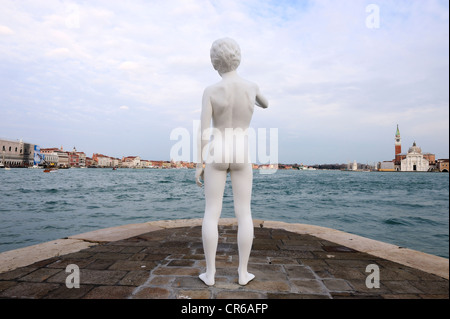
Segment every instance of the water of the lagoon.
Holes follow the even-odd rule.
[[[53,173],[45,173],[40,169],[22,169],[0,170],[0,252],[40,243],[102,228],[156,220],[199,218],[203,216],[204,204],[203,189],[196,186],[194,179],[195,170],[187,169],[88,169],[59,170]],[[267,175],[254,170],[252,205],[253,218],[258,219],[310,224],[328,227],[389,243],[448,258],[449,252],[449,175],[445,173],[363,172],[278,170],[275,174]],[[229,176],[225,191],[222,217],[234,217],[231,187]]]

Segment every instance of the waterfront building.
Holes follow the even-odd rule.
[[[438,159],[436,162],[436,168],[441,172],[449,172],[449,159]]]
[[[123,157],[122,160],[122,167],[135,168],[140,167],[141,163],[141,158],[138,156],[129,156],[127,157]]]
[[[195,167],[194,163],[184,161],[180,161],[174,162],[172,160],[172,168],[193,168]]]
[[[277,170],[279,168],[278,165],[279,164],[261,164],[260,166],[259,164],[259,169],[266,170],[266,169],[269,170]]]
[[[148,168],[152,167],[152,162],[148,160],[141,160],[140,162],[140,166],[144,168]]]
[[[76,150],[76,154],[78,155],[78,162],[79,160],[78,165],[81,167],[86,167],[86,154],[83,152],[77,152]]]
[[[196,167],[196,164],[192,162],[183,162],[183,166],[187,168],[191,168],[192,169]]]
[[[380,163],[380,166],[379,171],[396,171],[394,161],[384,161]]]
[[[90,157],[86,157],[85,160],[85,166],[88,167],[95,165],[94,164],[94,162],[92,158]]]
[[[151,161],[151,166],[154,168],[162,168],[162,163],[164,162],[160,161]]]
[[[69,159],[68,154],[65,150],[64,152],[61,148],[61,150],[57,150],[56,153],[58,157],[58,166],[61,167],[65,167],[63,168],[69,167]]]
[[[121,160],[120,159],[111,157],[111,163],[113,167],[117,167],[121,164]]]
[[[172,163],[168,161],[162,161],[161,167],[164,168],[170,168],[172,167]]]
[[[422,153],[421,148],[417,146],[415,142],[414,142],[412,147],[409,148],[408,153],[407,153],[405,158],[401,160],[401,171],[428,171],[430,167],[428,158],[427,160]]]
[[[0,160],[1,166],[10,167],[24,167],[33,166],[34,162],[34,158],[35,144],[27,143],[20,140],[16,140],[16,141],[4,139],[0,139]]]
[[[58,157],[58,167],[64,168],[69,167],[69,157],[68,152],[64,151],[62,145],[59,149],[57,148],[52,148],[47,150],[52,150]],[[42,154],[42,149],[41,152]]]
[[[64,151],[62,145],[61,148],[43,148],[39,151],[43,156],[44,160],[42,164],[51,166],[64,167],[69,167],[70,165],[69,156],[69,152]]]
[[[47,166],[53,166],[58,167],[59,165],[59,158],[57,153],[55,152],[59,149],[55,148],[42,148],[40,151],[43,159],[41,162],[42,165]]]
[[[434,168],[436,164],[435,154],[429,153],[423,153],[423,157],[427,160],[428,160],[430,167],[433,167]]]
[[[75,147],[74,147],[72,152],[67,152],[69,161],[69,166],[72,167],[79,167],[79,155],[78,155]]]
[[[94,153],[92,157],[93,161],[100,167],[113,167],[113,162],[111,157],[102,154],[96,153]]]
[[[393,170],[389,161],[385,161],[380,164],[380,171],[423,171],[426,167],[425,171],[432,170],[436,169],[436,163],[435,154],[429,153],[422,153],[421,149],[414,144],[408,151],[408,153],[402,153],[401,138],[398,123],[395,136],[395,148],[394,159],[391,161],[394,165]],[[426,165],[424,161],[428,161]],[[420,151],[420,153],[416,152]]]

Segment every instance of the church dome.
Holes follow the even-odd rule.
[[[409,148],[408,153],[416,153],[421,154],[422,152],[420,147],[416,146],[416,143],[414,142],[412,147]]]

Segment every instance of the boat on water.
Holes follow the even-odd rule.
[[[302,165],[298,167],[298,170],[316,170],[316,168],[307,166],[306,165]]]
[[[44,168],[44,173],[50,173],[55,172],[58,170],[54,168],[46,168],[45,170]]]

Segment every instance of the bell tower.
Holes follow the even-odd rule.
[[[395,137],[395,161],[396,163],[401,161],[401,159],[399,155],[401,154],[401,139],[398,124],[397,125],[397,129]]]

